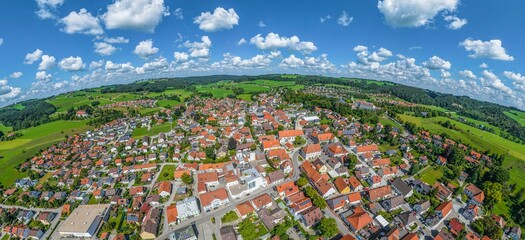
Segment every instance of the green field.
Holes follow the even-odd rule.
[[[506,154],[504,165],[509,171],[511,178],[511,182],[517,184],[518,188],[525,187],[525,179],[522,174],[525,169],[525,146],[505,139],[495,134],[484,131],[474,127],[469,126],[457,121],[445,117],[423,118],[405,115],[401,115],[401,120],[414,123],[433,133],[441,134],[446,133],[450,138],[471,146],[479,150],[488,150],[494,153],[502,154]],[[436,122],[440,121],[444,122],[448,120],[460,130],[454,130],[443,127]]]
[[[12,127],[5,126],[2,124],[0,124],[0,131],[5,132],[3,133],[7,133],[13,130]]]
[[[518,111],[512,110],[513,111],[505,112],[503,113],[508,116],[518,122],[520,125],[525,126],[525,112]]]
[[[434,167],[431,166],[420,172],[421,178],[420,180],[430,185],[432,185],[439,179],[443,176],[443,172],[442,169],[438,169]]]
[[[132,135],[133,138],[135,139],[139,139],[145,136],[153,136],[158,134],[162,132],[169,132],[171,129],[171,124],[169,123],[163,123],[163,124],[152,126],[148,132],[148,129],[146,127],[138,128],[134,129]]]
[[[27,173],[20,173],[15,169],[16,165],[23,162],[27,159],[31,158],[37,154],[39,150],[44,149],[63,140],[65,135],[72,135],[77,133],[81,133],[90,128],[86,125],[87,121],[61,121],[63,120],[25,129],[19,131],[23,133],[23,137],[10,141],[0,142],[0,169],[2,169],[2,174],[0,174],[0,182],[7,186],[12,184],[18,178],[27,176]]]
[[[176,166],[174,165],[165,165],[162,169],[157,180],[158,181],[169,181],[174,180],[174,172],[176,168]],[[165,175],[167,176],[164,176]]]

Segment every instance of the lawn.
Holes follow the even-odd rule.
[[[169,181],[174,180],[174,172],[176,168],[176,166],[174,165],[165,165],[162,169],[157,180],[158,181]]]
[[[508,116],[518,122],[520,125],[525,126],[525,112],[518,111],[512,110],[508,112],[504,112],[504,114]]]
[[[439,179],[443,176],[443,170],[442,168],[438,168],[431,166],[429,167],[420,173],[421,177],[421,179],[420,180],[430,185],[432,185]]]
[[[0,169],[2,169],[2,174],[0,174],[0,182],[7,186],[11,185],[17,178],[21,178],[27,176],[27,173],[20,173],[15,168],[15,166],[36,155],[39,151],[59,142],[64,140],[64,136],[84,132],[91,127],[86,126],[86,121],[63,121],[61,120],[25,129],[19,131],[24,134],[21,138],[10,141],[0,142]]]
[[[148,131],[147,127],[137,128],[133,130],[132,137],[135,139],[139,139],[145,136],[154,136],[162,132],[169,132],[171,129],[171,124],[167,122],[159,125],[152,126],[149,131]]]
[[[253,100],[251,98],[252,95],[250,94],[241,94],[236,97],[243,100],[244,100],[248,102],[253,102]]]
[[[5,133],[11,132],[13,130],[12,127],[6,126],[2,124],[0,124],[0,131],[1,131]]]
[[[43,177],[39,179],[39,184],[42,184],[46,182],[53,176],[53,172],[47,172]]]
[[[158,106],[162,107],[167,108],[180,105],[183,104],[182,102],[174,100],[158,100],[157,102]]]

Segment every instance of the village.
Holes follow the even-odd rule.
[[[184,105],[166,109],[149,116],[129,116],[111,121],[94,130],[68,136],[64,141],[45,150],[20,166],[21,171],[31,171],[30,178],[18,179],[14,185],[4,188],[0,200],[0,223],[3,235],[25,239],[68,239],[79,238],[112,239],[171,239],[175,240],[218,239],[396,239],[400,240],[435,239],[449,240],[454,239],[492,239],[473,230],[474,220],[489,218],[503,230],[503,239],[519,240],[522,234],[519,226],[508,226],[502,216],[484,213],[486,193],[468,180],[471,176],[464,172],[446,182],[438,178],[432,185],[420,177],[422,171],[449,164],[445,156],[434,156],[433,151],[454,146],[464,151],[467,164],[477,165],[489,164],[494,160],[467,146],[427,131],[411,132],[404,128],[372,124],[319,107],[311,109],[284,101],[279,93],[257,95],[254,102],[227,98],[219,99],[194,97]],[[132,134],[135,129],[150,129],[160,125],[169,125],[169,131],[135,139]],[[142,99],[105,107],[154,107],[156,102]],[[380,108],[367,101],[354,101],[352,108],[362,111],[376,111]],[[89,117],[85,111],[78,110],[77,117]],[[329,93],[323,88],[321,94],[341,95],[345,92]],[[371,139],[385,139],[381,143]]]

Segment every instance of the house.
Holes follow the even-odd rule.
[[[49,225],[53,220],[55,218],[56,214],[52,212],[41,212],[37,217],[36,219],[41,222],[45,225]]]
[[[220,188],[213,191],[208,192],[200,195],[200,200],[203,210],[207,212],[213,209],[215,209],[225,204],[229,203],[228,193],[227,192],[225,188]]]
[[[242,203],[241,203],[236,206],[236,210],[238,215],[243,219],[247,217],[250,214],[254,212],[255,212],[255,208],[252,205],[252,204],[247,201]]]
[[[350,192],[350,189],[347,183],[343,178],[339,177],[334,181],[334,185],[338,191],[338,192],[342,194],[346,194]]]
[[[363,189],[363,187],[361,183],[355,176],[352,176],[348,178],[348,181],[352,191],[356,191],[356,192],[364,190]]]
[[[177,220],[180,221],[190,218],[198,216],[200,214],[200,210],[198,204],[197,199],[194,195],[176,203],[177,211]]]
[[[483,191],[474,185],[473,184],[469,184],[465,187],[464,192],[469,198],[471,203],[478,205],[481,205],[483,202],[485,196]]]
[[[287,215],[286,211],[280,208],[277,208],[270,210],[267,208],[261,208],[257,213],[259,217],[262,221],[264,226],[268,229],[272,229],[286,217]]]
[[[274,202],[273,201],[269,194],[265,193],[266,194],[262,194],[256,197],[251,200],[253,207],[257,210],[261,209],[263,207],[271,208],[272,207]]]
[[[161,223],[161,211],[163,210],[156,208],[151,208],[146,215],[143,220],[141,227],[140,237],[143,239],[153,239],[157,238],[157,234],[159,226]]]
[[[348,153],[348,151],[339,143],[335,143],[327,145],[327,152],[328,156],[333,157],[342,157],[347,155]]]
[[[279,170],[272,172],[268,174],[269,184],[278,184],[282,182],[283,182],[285,177],[283,172]]]
[[[237,236],[235,230],[233,226],[225,226],[227,227],[222,227],[220,230],[220,235],[222,240],[237,240]]]
[[[367,226],[373,222],[373,220],[371,216],[360,206],[357,207],[353,209],[353,214],[347,217],[346,221],[349,226],[351,230],[356,232],[359,231]]]
[[[292,142],[295,141],[296,137],[303,136],[304,134],[303,130],[284,130],[278,132],[279,139],[281,144],[283,145],[288,142]]]
[[[171,195],[172,191],[172,184],[168,181],[163,181],[161,182],[156,184],[156,189],[158,189],[158,194],[162,197],[168,197]]]
[[[405,211],[407,212],[403,212],[398,215],[399,220],[403,223],[403,225],[407,227],[410,226],[416,222],[417,218],[417,213],[414,211]]]
[[[306,160],[310,160],[315,159],[320,157],[322,153],[321,145],[319,144],[311,144],[306,146],[301,149],[301,156]]]
[[[521,239],[522,231],[520,227],[519,226],[515,226],[510,228],[509,229],[507,233],[508,237],[508,238],[513,240],[517,240]]]
[[[427,211],[430,207],[430,202],[427,200],[423,200],[419,202],[415,204],[414,204],[413,208],[418,214],[422,214]]]
[[[388,197],[392,195],[392,190],[390,186],[388,185],[386,186],[384,186],[371,189],[368,190],[367,193],[369,197],[370,201],[375,201],[383,199]]]
[[[177,207],[176,205],[171,205],[166,208],[166,215],[167,221],[170,226],[174,226],[177,222],[177,218],[178,214]]]
[[[294,182],[289,182],[276,186],[276,190],[279,194],[281,198],[289,197],[290,196],[299,192],[300,191],[298,187],[296,186]]]
[[[435,182],[432,188],[433,189],[437,189],[437,192],[436,197],[443,201],[446,200],[448,200],[451,196],[453,192],[451,190],[444,186],[439,182]]]
[[[399,195],[392,197],[382,202],[382,206],[388,211],[392,211],[400,207],[405,203],[404,198],[402,195]]]
[[[464,217],[469,220],[473,220],[480,216],[481,211],[478,205],[472,204],[470,204],[464,209],[463,214]]]
[[[404,198],[407,198],[413,195],[413,190],[405,181],[400,178],[396,178],[392,183],[391,185],[393,189],[393,190],[402,195],[403,195]]]
[[[442,156],[439,156],[436,161],[437,164],[440,165],[445,165],[447,163],[447,159]]]
[[[314,186],[323,198],[326,198],[331,195],[336,193],[336,189],[332,186],[334,185],[323,178],[316,182],[315,182]]]
[[[437,217],[441,219],[446,218],[447,215],[451,212],[453,204],[449,201],[445,201],[447,202],[443,202],[435,209],[435,213]]]
[[[300,218],[304,225],[308,227],[312,226],[318,223],[324,216],[323,212],[317,207],[314,206],[300,213]]]
[[[219,185],[219,180],[218,173],[215,171],[211,171],[213,172],[209,172],[199,173],[198,176],[198,182],[202,182],[206,184],[207,187]]]
[[[331,209],[335,211],[339,210],[345,206],[348,202],[348,197],[344,195],[340,195],[342,196],[339,196],[329,199],[326,200],[327,204]]]
[[[197,232],[195,231],[195,227],[194,225],[190,225],[190,226],[185,227],[175,231],[170,234],[169,237],[170,240],[197,240]]]

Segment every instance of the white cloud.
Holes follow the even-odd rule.
[[[49,74],[45,71],[38,71],[35,75],[35,79],[39,81],[46,81],[51,80],[52,76],[53,75]]]
[[[89,66],[90,69],[96,69],[101,67],[104,66],[104,61],[102,60],[98,60],[100,61],[92,61]]]
[[[409,48],[410,51],[414,50],[418,50],[423,48],[420,46],[412,46],[410,47]]]
[[[276,58],[281,57],[281,52],[279,51],[271,51],[269,57],[272,58]]]
[[[368,49],[368,47],[362,45],[358,45],[354,47],[353,50],[354,51],[358,52],[367,51]]]
[[[427,0],[423,1],[417,0],[380,0],[377,7],[384,16],[387,24],[394,27],[420,27],[432,22],[436,15],[441,12],[453,12],[456,10],[459,0]]]
[[[513,93],[512,89],[511,89],[504,84],[495,74],[490,71],[486,70],[485,69],[482,73],[482,77],[481,81],[483,85],[490,87],[496,90],[502,91],[510,95],[514,94]]]
[[[327,71],[331,71],[335,70],[335,65],[330,62],[327,57],[327,54],[321,54],[320,56],[316,58],[312,57],[305,57],[304,62],[304,66],[309,69],[315,70],[319,70],[324,72]]]
[[[267,26],[263,21],[259,21],[258,26],[262,28],[266,27]]]
[[[234,56],[229,53],[225,53],[223,56],[224,58],[222,61],[213,63],[211,68],[222,70],[228,69],[232,70],[241,69],[255,69],[268,67],[272,61],[270,55],[257,55],[251,58],[247,59],[243,59],[238,56]]]
[[[96,42],[94,43],[95,53],[96,53],[103,56],[107,56],[112,55],[116,50],[117,52],[117,48],[116,48],[112,45],[105,42]]]
[[[43,55],[41,59],[42,60],[40,64],[39,65],[38,70],[48,70],[55,66],[55,62],[56,60],[54,56],[44,55]]]
[[[106,61],[105,68],[106,71],[125,72],[134,70],[134,68],[130,62],[122,63],[114,63],[111,61]]]
[[[104,41],[104,42],[112,44],[122,44],[129,43],[129,39],[123,37],[107,38],[107,37],[103,39]]]
[[[85,66],[82,60],[82,58],[77,56],[77,57],[70,56],[70,57],[62,59],[59,63],[60,68],[67,71],[77,71],[82,70]]]
[[[243,38],[242,38],[238,41],[237,45],[240,46],[248,42]]]
[[[3,45],[4,41],[4,39],[2,38],[0,38],[0,46]]]
[[[57,18],[56,13],[55,13],[57,8],[61,6],[64,2],[64,0],[36,0],[37,4],[39,10],[35,12],[40,19],[53,19]]]
[[[210,48],[212,43],[208,36],[202,36],[201,38],[201,42],[194,42],[186,41],[183,45],[184,47],[189,48],[190,56],[190,57],[201,58],[209,58],[210,56]]]
[[[260,33],[250,39],[250,43],[255,45],[258,48],[262,50],[271,49],[284,48],[288,48],[288,49],[305,53],[310,53],[317,50],[317,48],[313,42],[301,41],[298,36],[293,36],[289,38],[287,37],[281,37],[277,34],[272,32],[265,37],[263,37]]]
[[[181,20],[183,20],[184,19],[183,10],[182,8],[177,8],[173,13],[176,19]]]
[[[502,43],[500,39],[495,39],[488,41],[475,40],[468,38],[459,44],[464,47],[467,51],[472,52],[468,57],[475,58],[488,58],[498,60],[509,61],[513,61],[515,58],[507,54],[506,50],[502,47]]]
[[[485,69],[489,67],[488,64],[484,63],[482,63],[478,66],[481,68],[484,68]]]
[[[509,71],[504,71],[504,76],[509,79],[515,82],[517,82],[521,84],[525,84],[525,76],[521,75],[520,73],[516,73]]]
[[[449,29],[456,30],[461,28],[468,23],[468,20],[464,18],[462,19],[461,19],[456,16],[449,15],[444,17],[444,20],[450,22],[447,26]]]
[[[330,15],[327,15],[323,17],[320,17],[320,22],[323,23],[328,20],[332,18]]]
[[[353,21],[353,17],[351,17],[345,12],[347,11],[343,11],[339,18],[338,19],[337,23],[340,25],[345,26],[345,27],[351,25],[349,24]]]
[[[43,51],[39,49],[37,49],[32,53],[30,53],[26,54],[24,63],[27,64],[32,64],[40,59],[43,53]]]
[[[473,80],[477,79],[477,77],[472,71],[468,70],[461,70],[463,71],[459,71],[459,75],[465,78]]]
[[[162,20],[163,16],[169,15],[169,11],[164,5],[164,0],[117,0],[112,4],[108,5],[106,13],[102,15],[101,20],[102,18],[107,29],[120,29],[135,30],[149,32],[154,32],[155,28]]]
[[[134,51],[132,52],[135,54],[143,58],[148,58],[153,55],[157,53],[159,50],[158,48],[154,47],[153,46],[153,42],[151,39],[147,39],[149,40],[142,41],[136,46]]]
[[[18,71],[19,72],[14,72],[11,74],[10,75],[11,78],[16,79],[21,78],[19,77],[23,76],[23,73]]]
[[[0,101],[4,101],[15,98],[16,97],[21,94],[21,88],[13,87],[8,85],[8,81],[4,79],[2,80],[0,80]]]
[[[449,70],[451,67],[451,63],[448,61],[444,60],[437,56],[432,56],[429,60],[422,63],[422,66],[432,70],[436,70],[440,69]]]
[[[169,65],[168,61],[165,58],[161,57],[156,59],[151,62],[145,63],[142,67],[138,67],[134,70],[139,74],[142,74],[155,71],[164,71],[168,69]]]
[[[304,61],[302,59],[295,57],[296,56],[292,54],[287,58],[283,59],[279,66],[282,68],[298,68],[303,66],[304,65]]]
[[[85,9],[83,7],[78,13],[74,11],[70,12],[69,15],[61,19],[59,22],[65,26],[60,30],[62,31],[71,34],[79,33],[89,35],[99,35],[104,33],[104,32],[100,24],[99,19],[95,17]]]
[[[174,57],[177,62],[184,62],[188,60],[189,59],[189,55],[187,53],[183,52],[174,52]]]
[[[227,10],[221,7],[217,7],[213,13],[207,12],[202,12],[201,15],[195,18],[194,23],[199,24],[199,29],[204,30],[202,31],[212,32],[225,29],[232,29],[234,25],[238,25],[239,17],[233,8]]]

